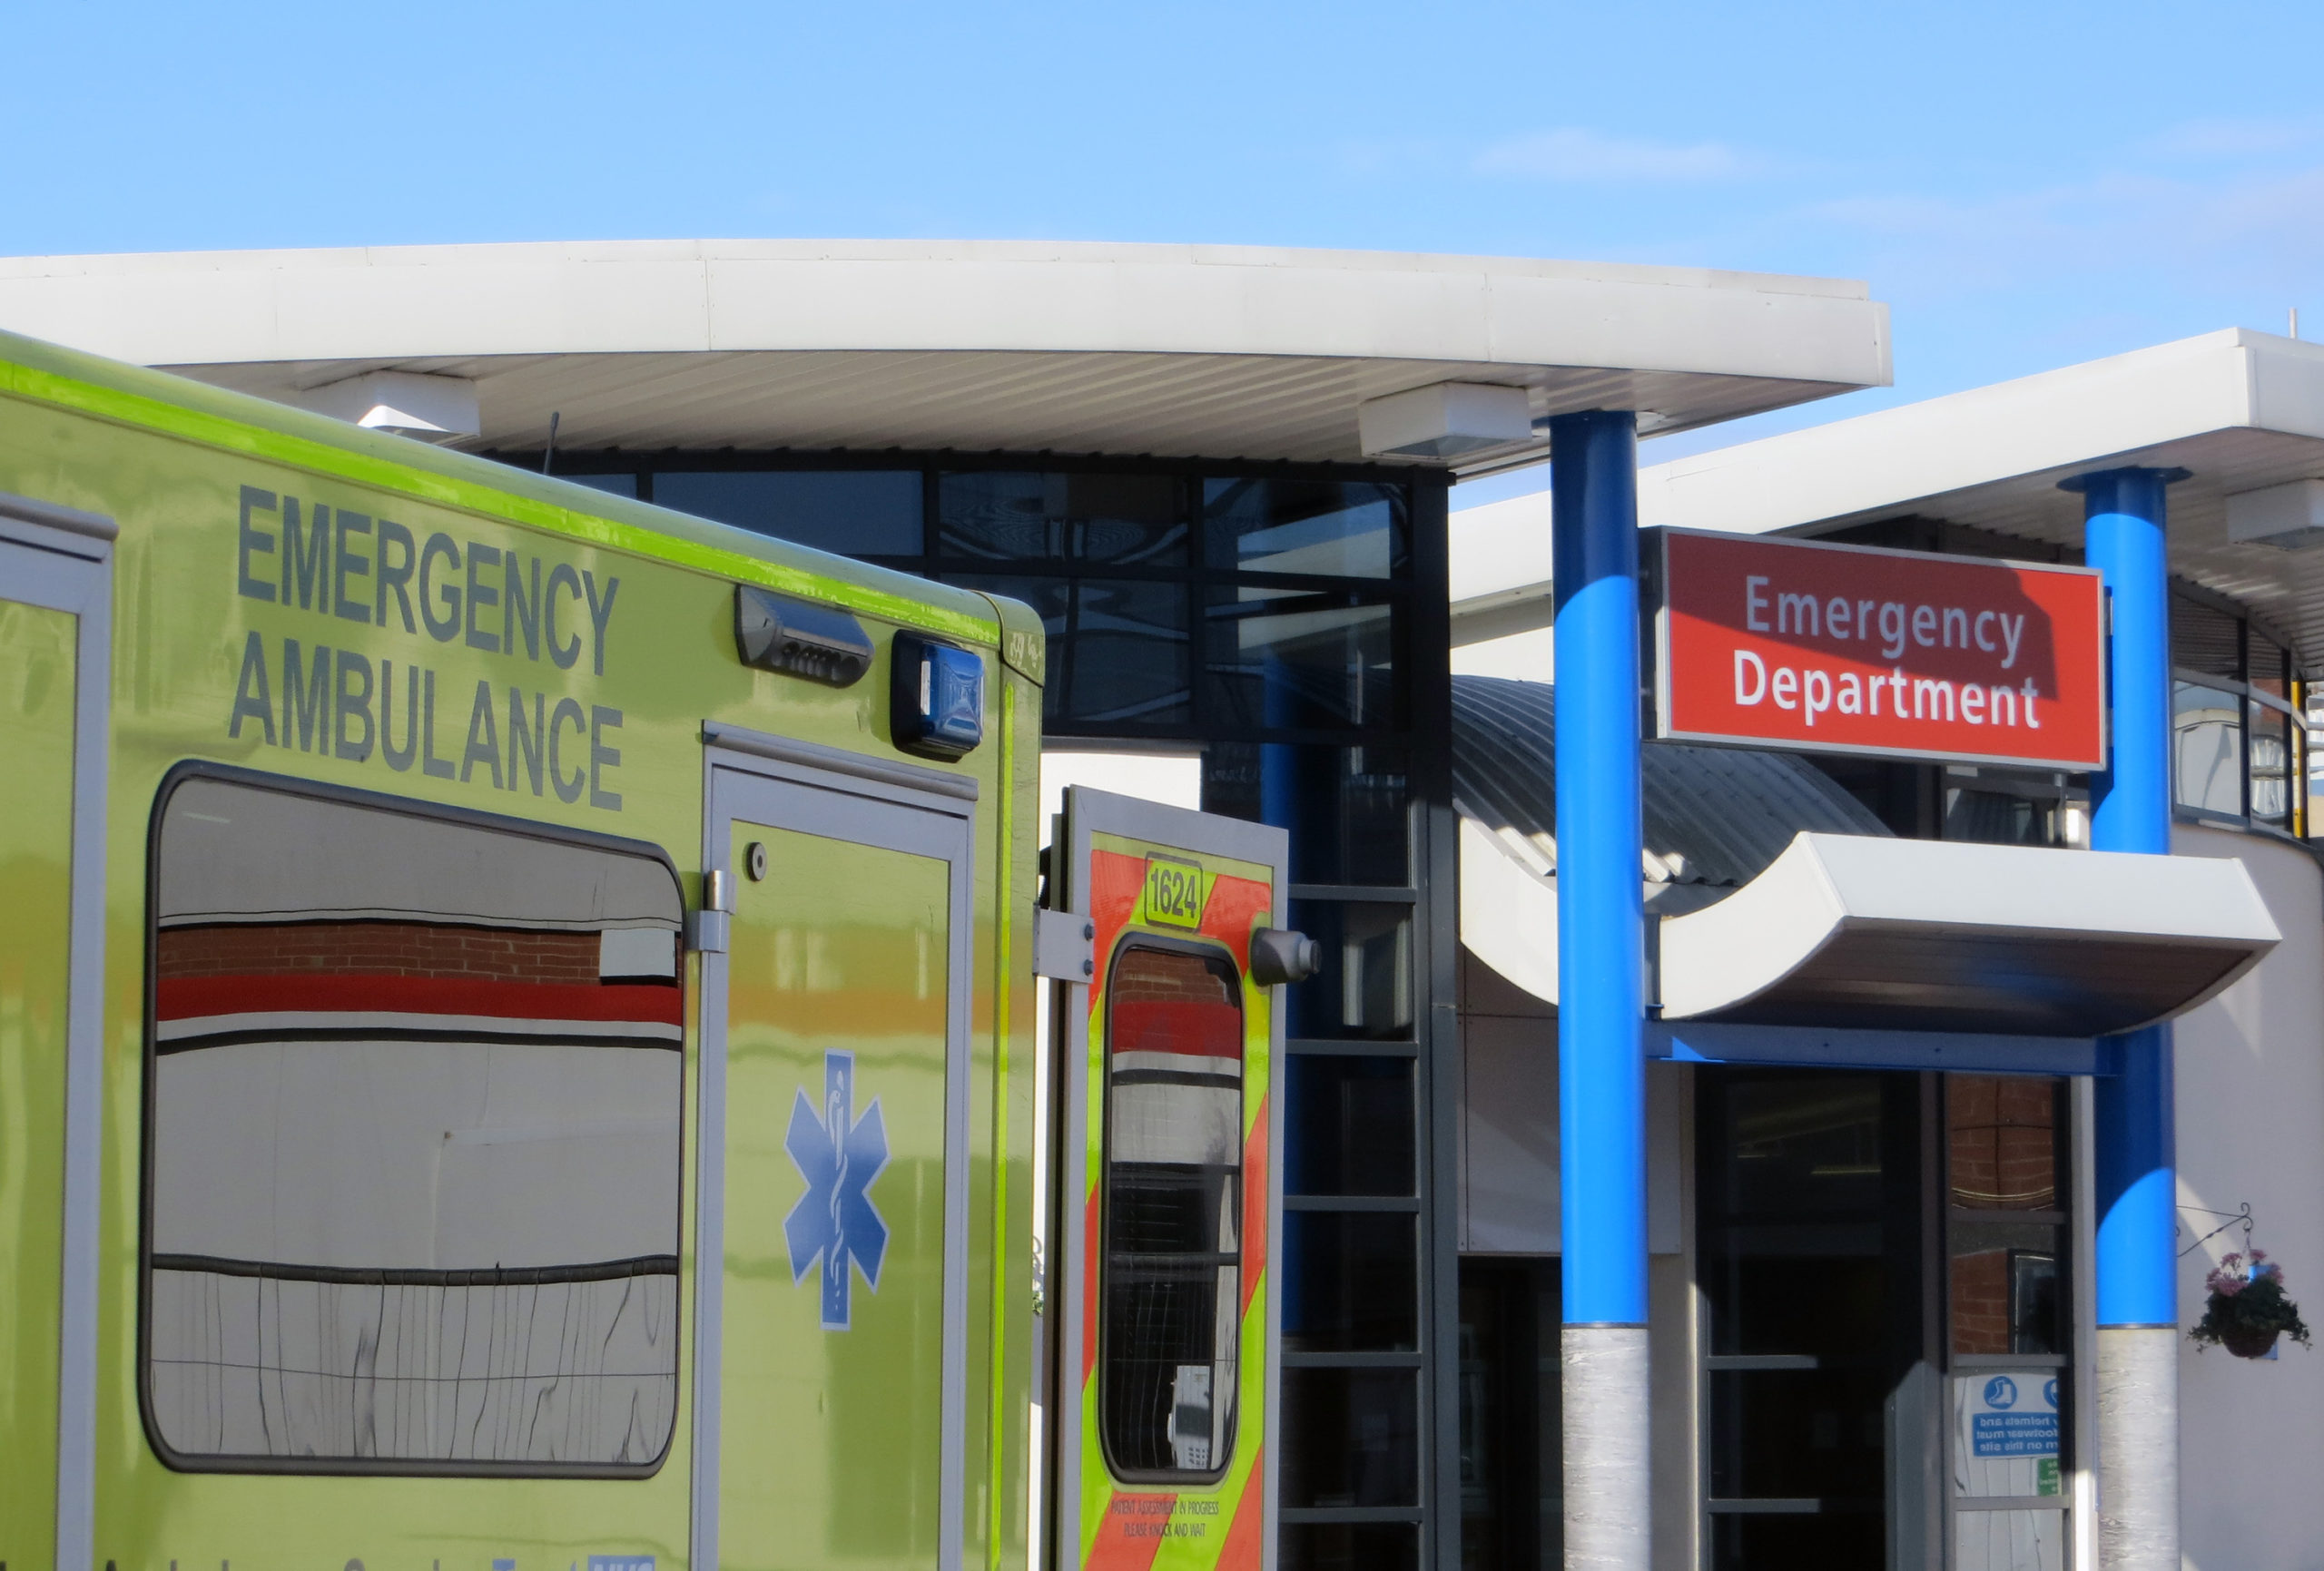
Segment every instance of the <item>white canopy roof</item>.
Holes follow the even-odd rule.
[[[2241,862],[1802,832],[1766,871],[1716,905],[1659,919],[1660,1017],[1757,1025],[2088,1037],[2117,1032],[2189,1011],[2231,984],[2281,939]],[[1531,873],[1474,820],[1464,819],[1462,837],[1462,942],[1496,972],[1547,1002],[1557,1002],[1555,882]]]
[[[1128,453],[1319,461],[1360,458],[1359,403],[1449,380],[1525,388],[1534,416],[1610,406],[1651,411],[1654,428],[1679,429],[1889,381],[1887,313],[1860,282],[1664,267],[1269,248],[940,241],[704,241],[488,245],[0,259],[0,328],[291,402],[316,388],[380,369],[474,379],[483,430],[463,447],[538,449],[555,409],[563,446],[630,448],[909,448]],[[1545,457],[1539,440],[1462,458],[1469,473]]]
[[[2126,464],[2187,468],[2191,476],[2170,489],[2170,548],[2172,571],[2236,599],[2279,624],[2309,666],[2324,665],[2324,554],[2229,540],[2226,497],[2324,476],[2324,346],[2236,328],[1649,466],[1640,472],[1640,524],[1756,533],[1817,535],[1881,519],[1919,515],[2048,545],[2080,548],[2083,498],[2056,489],[2062,478]]]

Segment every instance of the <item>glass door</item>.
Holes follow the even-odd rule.
[[[1924,1078],[1920,1074],[1709,1068],[1699,1082],[1699,1281],[1706,1308],[1703,1371],[1709,1563],[1718,1571],[1879,1571],[1926,1563],[1931,1354],[1925,1339],[1934,1318],[1924,1300]]]

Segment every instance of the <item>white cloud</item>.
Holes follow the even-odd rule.
[[[2151,152],[2168,157],[2190,159],[2240,159],[2299,150],[2324,140],[2324,125],[2312,118],[2229,118],[2190,121],[2172,127],[2144,143]]]
[[[1584,128],[1560,128],[1511,139],[1483,149],[1472,165],[1477,173],[1560,182],[1695,182],[1729,178],[1750,172],[1753,162],[1721,142],[1671,144],[1610,135]]]
[[[1820,222],[1856,235],[1879,248],[1864,264],[1876,279],[1937,296],[2020,287],[2037,280],[2151,271],[2232,287],[2280,291],[2313,287],[2316,256],[2324,250],[2324,165],[2231,178],[2195,180],[2142,173],[2112,173],[2082,182],[1964,201],[1913,197],[1857,198],[1817,202],[1797,211],[1796,221]]]

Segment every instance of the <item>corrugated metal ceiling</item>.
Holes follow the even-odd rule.
[[[1748,882],[1776,859],[1801,830],[1884,836],[1890,832],[1869,810],[1827,777],[1792,754],[1657,742],[1641,750],[1645,872],[1655,882],[1726,891]],[[1552,685],[1477,675],[1452,677],[1453,792],[1457,810],[1492,833],[1521,861],[1541,875],[1555,869],[1554,691]],[[1659,910],[1704,903],[1699,898],[1656,902]]]

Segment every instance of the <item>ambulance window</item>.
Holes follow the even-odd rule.
[[[155,850],[143,1358],[148,1430],[172,1463],[215,1470],[650,1472],[668,1448],[676,1402],[681,1083],[680,893],[666,864],[635,850],[239,779],[191,775],[164,789]]]
[[[1099,1425],[1111,1467],[1124,1479],[1199,1479],[1221,1474],[1233,1448],[1242,1306],[1243,1020],[1238,974],[1224,954],[1140,941],[1120,951],[1108,977],[1103,1257],[1101,1270]]]

